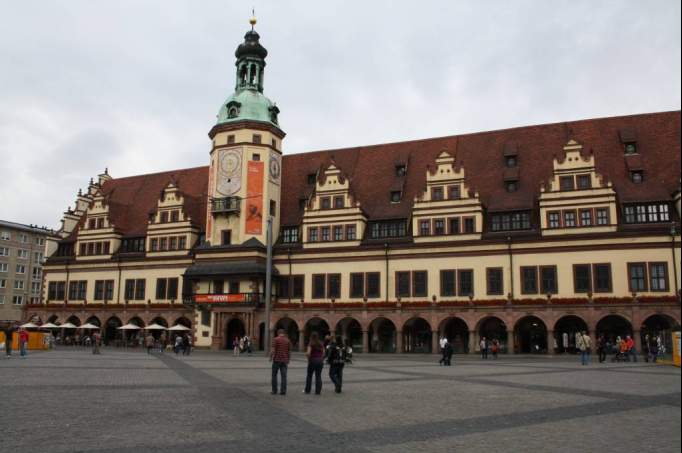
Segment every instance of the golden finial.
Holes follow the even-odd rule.
[[[252,15],[249,21],[252,27],[252,31],[257,21],[257,20],[255,16],[255,9],[252,8]]]

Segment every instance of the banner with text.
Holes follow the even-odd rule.
[[[258,235],[262,234],[263,206],[263,192],[264,170],[264,163],[261,161],[248,161],[246,213],[245,228],[246,234],[254,234]]]

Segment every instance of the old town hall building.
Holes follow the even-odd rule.
[[[193,330],[197,347],[226,348],[235,336],[247,333],[261,349],[266,328],[285,328],[296,346],[302,349],[311,331],[336,332],[349,340],[358,352],[436,352],[439,336],[449,337],[458,352],[474,352],[481,337],[497,338],[504,353],[559,353],[573,350],[575,332],[583,329],[593,336],[634,334],[637,341],[647,332],[667,332],[680,323],[680,111],[653,113],[550,124],[386,144],[294,154],[283,153],[285,134],[279,122],[279,107],[263,94],[267,52],[253,26],[236,50],[235,91],[220,107],[216,124],[210,130],[209,166],[118,178],[103,172],[76,196],[75,206],[64,213],[60,237],[45,265],[44,303],[25,306],[25,316],[43,322],[102,325],[105,341],[116,341],[121,324],[184,324]],[[265,320],[266,224],[270,216],[274,227],[273,302],[270,320]]]

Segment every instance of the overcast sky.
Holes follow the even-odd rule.
[[[0,219],[58,227],[62,212],[74,203],[75,193],[107,166],[114,177],[207,165],[210,142],[207,136],[221,104],[234,87],[234,51],[249,28],[250,5],[255,5],[261,42],[268,50],[264,92],[281,108],[280,123],[286,134],[284,154],[430,137],[576,119],[680,109],[681,85],[680,0],[624,1],[361,1],[196,1],[164,0],[68,1],[0,0]]]

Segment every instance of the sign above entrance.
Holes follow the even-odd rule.
[[[214,303],[240,303],[247,302],[246,294],[242,293],[236,294],[205,294],[195,295],[194,298],[195,303],[203,303],[207,304]]]

